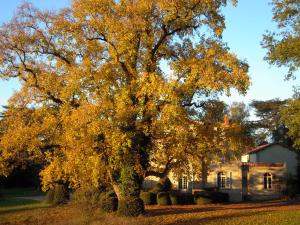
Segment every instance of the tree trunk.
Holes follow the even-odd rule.
[[[207,183],[207,166],[204,156],[201,160],[201,167],[202,173],[201,171],[202,175],[201,173],[202,177],[202,185],[201,183],[202,188],[205,188]]]
[[[118,200],[118,201],[122,201],[126,198],[125,197],[121,192],[119,186],[116,184],[114,184],[112,185],[115,193],[116,193]]]
[[[127,216],[137,216],[143,213],[144,211],[144,206],[143,202],[139,197],[142,185],[142,180],[140,176],[136,173],[133,167],[129,165],[125,165],[121,170],[120,172],[120,176],[116,181],[115,179],[112,185],[118,199],[118,212],[120,215]]]

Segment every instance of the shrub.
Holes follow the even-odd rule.
[[[120,201],[118,208],[118,213],[123,216],[132,217],[138,216],[144,213],[144,204],[141,198],[133,198],[135,199],[127,200]]]
[[[150,192],[157,194],[160,192],[162,192],[162,188],[163,190],[162,185],[161,183],[157,183],[155,187],[150,190]]]
[[[156,194],[151,192],[141,192],[140,197],[143,201],[144,205],[152,205],[156,204]]]
[[[4,196],[0,191],[0,201],[3,201],[4,200]]]
[[[172,187],[172,184],[169,178],[168,177],[160,179],[159,183],[150,191],[156,194],[160,192],[164,192],[171,191]]]
[[[116,197],[104,196],[102,197],[101,197],[100,201],[100,205],[101,209],[105,212],[111,213],[112,212],[117,211],[118,207],[118,199]]]
[[[287,198],[288,199],[292,199],[296,198],[298,192],[299,192],[298,188],[299,190],[299,184],[297,179],[288,178],[287,181],[286,189],[283,192],[283,196],[284,194]]]
[[[171,200],[168,192],[159,192],[157,195],[157,204],[160,205],[169,205],[171,204]]]
[[[178,193],[170,193],[169,196],[170,196],[171,204],[174,205],[178,205],[179,204]]]
[[[116,195],[114,191],[112,190],[106,190],[106,192],[102,192],[100,196],[100,205],[101,209],[105,212],[112,212],[117,211],[118,207],[118,200]]]
[[[228,193],[217,192],[213,192],[211,195],[211,198],[213,202],[218,203],[222,203],[229,202],[229,197]]]
[[[113,192],[115,191],[111,189],[107,189],[101,193],[101,198],[104,197],[116,197],[117,199],[117,196],[115,192]]]
[[[67,188],[63,185],[56,185],[54,188],[49,190],[46,195],[45,201],[46,203],[55,205],[62,204],[67,202],[69,196]]]
[[[182,205],[189,205],[194,204],[194,195],[189,193],[183,193],[179,195],[178,198],[178,203]]]
[[[195,198],[199,197],[203,197],[210,198],[212,193],[212,191],[202,190],[200,191],[198,191],[194,192],[194,194]]]
[[[162,179],[161,178],[160,182],[162,185],[162,191],[164,192],[171,191],[172,187],[172,184],[169,178],[167,177]]]
[[[76,204],[80,205],[81,208],[85,210],[89,210],[94,209],[100,207],[100,197],[101,193],[100,189],[94,187],[88,186],[86,187],[81,187],[75,190],[75,191],[72,195],[72,199],[70,200]]]
[[[204,191],[210,193],[219,191],[218,190],[218,188],[214,187],[208,187],[210,188],[205,188],[203,189]]]
[[[54,190],[53,203],[55,205],[66,203],[66,202],[68,199],[68,192],[67,188],[63,185],[57,185]]]
[[[198,205],[207,204],[212,203],[212,200],[208,198],[204,197],[199,197],[201,196],[195,198],[195,203]]]
[[[54,194],[54,189],[49,189],[47,193],[45,198],[45,202],[48,204],[53,204]]]
[[[203,197],[206,198],[211,199],[212,202],[216,203],[220,203],[229,202],[229,197],[228,193],[224,193],[216,191],[213,189],[209,189],[207,190],[199,191],[194,193],[195,197],[195,199],[199,197]]]

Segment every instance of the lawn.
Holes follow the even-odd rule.
[[[4,196],[4,200],[0,200],[0,213],[10,212],[15,211],[29,210],[30,209],[47,207],[50,206],[42,202],[41,201],[43,200],[45,193],[32,188],[12,188],[10,189],[0,189],[0,193]]]
[[[3,189],[5,188],[0,189],[0,193],[4,195],[6,197],[23,197],[40,196],[44,196],[45,194],[45,192],[43,192],[34,188],[28,187],[30,188],[9,188]]]
[[[214,204],[199,206],[194,205],[190,206],[152,206],[146,207],[146,211],[145,215],[135,218],[121,218],[113,214],[104,214],[99,211],[97,211],[92,214],[88,215],[82,212],[79,207],[72,205],[66,205],[58,207],[37,208],[29,210],[24,210],[0,212],[0,225],[27,225],[31,224],[36,225],[79,225],[84,224],[99,225],[103,224],[108,225],[150,225],[157,224],[168,225],[175,224],[180,225],[189,224],[224,224],[229,225],[241,224],[245,225],[256,224],[286,224],[291,225],[296,224],[300,224],[300,203],[272,202],[264,202],[262,203],[221,204]]]

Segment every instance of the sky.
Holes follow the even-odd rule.
[[[224,13],[226,20],[226,28],[223,35],[223,39],[231,50],[241,59],[245,59],[250,66],[249,74],[251,79],[251,85],[246,96],[241,96],[233,90],[231,97],[223,96],[220,98],[229,104],[235,101],[248,103],[252,100],[266,100],[276,98],[285,99],[291,97],[293,93],[293,86],[300,85],[299,79],[293,80],[285,81],[284,77],[287,72],[287,68],[279,68],[275,66],[270,66],[263,58],[267,51],[261,47],[260,43],[262,39],[262,35],[268,30],[276,30],[276,25],[272,20],[272,8],[270,4],[270,0],[239,0],[237,7],[229,6],[224,9]],[[23,1],[21,0],[0,0],[0,24],[9,20],[14,14],[16,9]],[[5,105],[10,96],[20,87],[16,80],[6,81],[0,81],[0,105]],[[70,0],[30,0],[34,5],[42,9],[58,9],[70,4]]]

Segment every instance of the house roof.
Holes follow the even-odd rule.
[[[284,167],[284,163],[273,163],[257,162],[244,162],[243,161],[242,166],[258,167]]]
[[[266,148],[270,147],[270,146],[278,144],[279,143],[271,143],[267,144],[261,145],[255,148],[249,150],[244,153],[246,154],[250,154],[258,152],[265,149]]]

